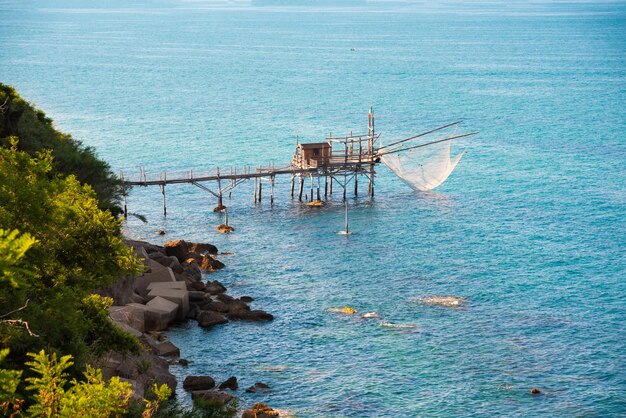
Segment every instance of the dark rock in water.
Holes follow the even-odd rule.
[[[235,299],[228,303],[228,313],[232,313],[237,314],[237,313],[250,311],[250,307],[244,302],[240,300]]]
[[[227,290],[220,282],[216,281],[211,281],[213,282],[207,282],[205,286],[205,291],[214,295],[218,295],[223,293]]]
[[[232,313],[230,311],[227,315],[229,319],[236,320],[262,321],[268,321],[274,319],[273,315],[270,314],[262,310],[252,310],[250,311],[240,310]]]
[[[199,267],[195,262],[193,263],[188,263],[186,260],[182,265],[184,275],[185,275],[189,278],[194,281],[199,281],[203,278],[202,277],[201,271]]]
[[[218,251],[217,247],[211,244],[205,243],[190,243],[189,251],[192,253],[197,253],[195,254],[203,255],[206,253],[213,254],[211,255],[215,255],[219,252]]]
[[[532,388],[530,391],[530,393],[534,395],[538,395],[542,393],[542,391],[540,389],[536,388]]]
[[[205,390],[201,391],[192,391],[192,399],[194,400],[198,399],[202,399],[215,402],[222,406],[226,404],[232,400],[233,396],[227,393],[222,392],[213,390]]]
[[[227,323],[228,321],[224,316],[218,313],[210,311],[199,311],[196,317],[199,325],[205,328],[220,324]]]
[[[206,390],[214,388],[216,383],[212,377],[208,376],[187,376],[184,380],[183,384],[183,388],[188,391],[195,391]]]
[[[251,302],[255,300],[252,297],[248,296],[242,296],[238,299],[246,303],[250,303]]]
[[[190,284],[189,282],[188,290],[190,286],[192,288],[189,290],[204,291],[202,292],[206,291],[206,287],[204,283],[200,282],[191,282]]]
[[[223,263],[216,259],[215,259],[209,255],[204,255],[200,267],[202,270],[209,271],[213,271],[224,268],[225,266]]]
[[[229,304],[234,301],[237,300],[232,297],[224,293],[220,293],[218,294],[217,295],[217,299],[227,304]]]
[[[204,302],[204,299],[205,293],[201,291],[188,291],[189,299],[190,302]]]
[[[259,402],[254,404],[252,408],[244,411],[241,418],[272,418],[279,417],[279,413],[263,403]]]
[[[235,228],[229,225],[221,224],[216,227],[216,230],[221,233],[227,234],[234,231],[235,229]]]
[[[227,313],[229,309],[228,307],[229,306],[224,303],[220,301],[209,301],[207,302],[201,306],[201,310],[217,312],[222,313]]]
[[[156,235],[165,235],[166,233],[166,231],[164,230],[158,230],[157,232],[156,230]]]
[[[174,256],[182,263],[188,258],[186,257],[189,252],[189,245],[186,241],[182,240],[176,240],[174,241],[170,241],[164,244],[164,248],[166,256]]]
[[[188,366],[190,364],[189,360],[181,358],[174,363],[183,366]]]
[[[266,384],[261,382],[256,382],[254,385],[246,389],[245,392],[250,393],[262,393],[266,394],[271,392],[269,387],[270,386]]]
[[[164,261],[157,261],[161,264],[171,268],[175,273],[179,273],[180,274],[184,272],[184,269],[177,257],[171,256],[167,256],[162,259],[160,259]]]
[[[221,212],[225,210],[226,210],[226,206],[222,205],[220,205],[218,204],[213,210],[213,212]]]
[[[222,390],[226,389],[237,390],[238,388],[238,384],[237,379],[235,376],[231,376],[225,381],[219,385],[219,389]]]

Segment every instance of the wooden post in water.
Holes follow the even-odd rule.
[[[318,202],[320,199],[321,201],[320,196],[320,179],[321,178],[317,177],[317,185],[316,192]]]
[[[325,189],[324,194],[325,200],[327,199],[328,195],[328,175],[324,176],[325,182]]]
[[[314,176],[310,175],[310,201],[314,200],[313,199],[313,192],[314,186],[313,181],[313,177]]]
[[[354,195],[357,196],[358,196],[358,173],[359,172],[355,171],[354,178]]]
[[[303,177],[304,176],[300,175],[299,189],[299,193],[298,197],[299,201],[302,201],[303,188],[304,182]]]
[[[257,200],[257,187],[258,179],[256,176],[254,179],[254,202],[256,206]]]
[[[294,195],[295,185],[295,175],[292,175],[291,182],[291,192],[290,196],[293,200]]]
[[[271,189],[270,204],[273,208],[274,200],[274,176],[272,176],[270,177]]]
[[[331,175],[330,180],[330,190],[329,192],[332,197],[333,187],[333,178]]]

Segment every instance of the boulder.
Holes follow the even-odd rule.
[[[221,301],[226,304],[229,304],[236,300],[232,297],[224,293],[221,293],[216,296],[219,301]]]
[[[213,271],[224,268],[225,266],[223,263],[209,255],[204,255],[200,265],[200,269],[206,271]]]
[[[205,293],[201,291],[195,291],[191,290],[193,291],[188,291],[189,295],[189,298],[190,302],[204,302],[204,299]]]
[[[226,404],[232,400],[233,396],[227,393],[222,392],[213,390],[206,390],[202,391],[192,391],[192,400],[201,399],[208,400],[216,403],[222,406]]]
[[[172,256],[167,256],[163,258],[163,262],[159,261],[159,262],[167,267],[169,267],[176,273],[182,274],[185,271],[180,261],[176,257]]]
[[[232,320],[237,320],[260,321],[269,321],[274,319],[273,315],[270,314],[262,310],[254,310],[248,311],[244,310],[240,310],[232,313],[230,311],[227,315],[228,318]]]
[[[187,286],[185,282],[180,281],[177,281],[173,282],[157,282],[151,283],[147,286],[147,290],[149,291],[153,289],[170,289],[187,290]]]
[[[194,391],[207,390],[211,389],[215,387],[215,383],[214,379],[209,376],[187,376],[184,380],[183,384],[183,388],[188,391]]]
[[[223,293],[227,290],[220,282],[216,281],[211,281],[213,282],[207,282],[205,286],[205,291],[211,294],[215,295]]]
[[[201,327],[207,328],[216,325],[226,323],[229,321],[224,316],[216,312],[206,311],[199,311],[196,316],[196,319]]]
[[[159,356],[172,357],[176,357],[180,356],[180,349],[177,347],[170,341],[159,342],[150,338],[146,338],[148,343],[152,349],[153,353]]]
[[[260,402],[255,404],[249,409],[244,411],[241,418],[272,418],[279,417],[279,413],[271,408],[265,404]]]
[[[168,256],[173,256],[177,258],[181,262],[183,262],[188,258],[186,257],[189,252],[189,246],[187,242],[183,240],[177,240],[173,241],[165,242],[164,246],[165,254]]]
[[[242,302],[249,303],[254,301],[254,299],[252,297],[248,296],[242,296],[238,299],[241,300]]]
[[[187,277],[193,281],[199,281],[202,279],[202,275],[201,270],[197,263],[193,262],[194,263],[189,263],[186,261],[182,266],[183,271],[182,274],[183,274]]]
[[[245,392],[250,393],[262,393],[266,394],[271,392],[270,389],[269,385],[266,384],[261,382],[257,382],[252,386],[246,388]]]
[[[201,306],[201,310],[223,313],[227,313],[229,309],[228,307],[229,306],[224,303],[220,301],[214,301],[210,300]]]
[[[217,247],[211,244],[205,243],[190,243],[189,248],[189,252],[198,254],[202,255],[206,253],[212,254],[214,255],[218,253],[218,251]]]
[[[225,381],[219,385],[219,389],[222,390],[226,389],[237,390],[238,388],[238,384],[237,379],[235,376],[231,376]]]
[[[204,283],[200,282],[196,282],[195,281],[188,283],[188,290],[195,290],[204,292],[206,291],[206,287]]]
[[[159,296],[157,296],[151,300],[145,305],[147,309],[145,314],[146,320],[146,329],[160,331],[166,329],[170,324],[176,320],[179,307],[176,303]]]

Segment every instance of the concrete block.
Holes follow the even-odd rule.
[[[134,284],[134,290],[140,295],[144,297],[148,294],[148,286],[150,283],[161,282],[175,282],[176,280],[174,273],[169,267],[165,267],[151,260],[150,261],[150,265],[151,267],[150,272],[144,273],[143,275],[136,278]]]
[[[177,313],[178,309],[178,304],[164,298],[157,296],[146,304],[146,307],[152,310],[158,311],[163,313],[168,322],[173,322],[176,318]]]
[[[114,322],[126,325],[133,328],[141,333],[145,332],[145,318],[144,309],[134,306],[130,305],[122,306],[111,306],[109,309],[109,316]]]
[[[179,281],[175,281],[177,282],[153,282],[149,284],[148,283],[147,290],[149,291],[153,289],[159,288],[161,289],[165,288],[170,289],[187,290],[187,287],[185,282]]]
[[[177,319],[182,321],[186,318],[189,311],[189,298],[188,291],[184,290],[167,288],[161,288],[157,287],[150,290],[147,296],[149,300],[151,300],[159,296],[172,302],[177,303],[178,307],[176,318]]]

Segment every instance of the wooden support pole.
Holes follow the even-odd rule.
[[[254,179],[254,202],[256,205],[257,201],[257,187],[258,179],[256,176]]]
[[[274,176],[271,176],[270,178],[271,188],[270,205],[273,206],[274,202]]]
[[[123,206],[124,218],[126,219],[128,218],[127,203],[126,193],[124,191],[123,198]]]
[[[259,203],[261,202],[262,198],[262,178],[259,178],[259,184],[258,199]]]
[[[330,180],[330,194],[332,197],[333,189],[333,178],[331,175]]]
[[[358,196],[358,174],[359,173],[355,172],[354,177],[354,195],[357,196]]]
[[[291,193],[290,195],[293,200],[294,195],[295,185],[295,177],[296,176],[292,175],[291,182]]]
[[[300,175],[299,191],[298,198],[299,201],[302,201],[303,188],[304,182],[303,177]]]
[[[347,197],[347,176],[348,175],[344,174],[344,179],[343,196],[343,200],[346,201]]]
[[[310,179],[310,201],[314,200],[313,199],[313,192],[314,186],[313,181],[313,177],[311,174]]]
[[[325,200],[327,199],[328,195],[328,176],[326,176],[324,177],[325,181],[325,190],[324,194]]]
[[[321,200],[320,195],[320,180],[318,176],[317,180],[317,184],[316,193],[317,199],[318,201]]]
[[[166,216],[167,216],[166,197],[165,188],[165,184],[161,185],[161,190],[163,197],[163,215]]]

